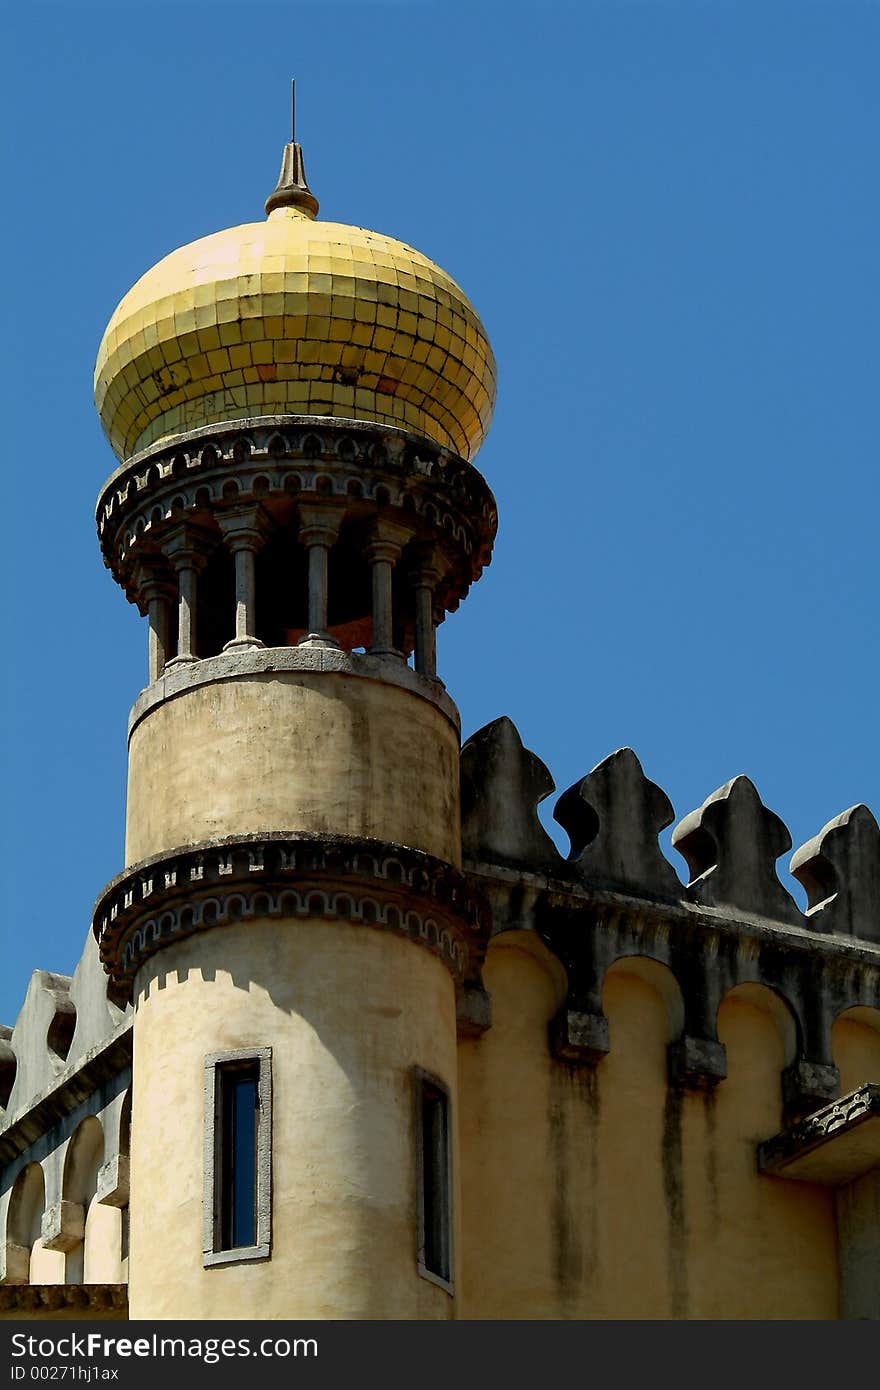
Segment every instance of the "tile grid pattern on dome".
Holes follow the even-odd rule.
[[[95,396],[102,422],[117,456],[123,459],[163,438],[220,421],[283,413],[366,419],[414,431],[471,459],[489,428],[495,393],[495,363],[482,323],[455,282],[426,257],[390,237],[340,224],[313,221],[290,209],[278,209],[265,223],[249,224],[212,235],[175,251],[141,279],[117,307],[100,347],[95,374]]]

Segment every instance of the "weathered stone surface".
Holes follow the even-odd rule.
[[[117,1030],[125,1017],[125,1007],[114,1003],[108,990],[109,982],[99,958],[98,943],[90,929],[87,934],[82,955],[73,975],[70,987],[70,998],[76,1009],[76,1026],[67,1061],[69,1066],[105,1044]]]
[[[596,1065],[610,1050],[609,1026],[607,1018],[603,1014],[587,1013],[564,1007],[551,1021],[549,1027],[549,1041],[552,1054],[560,1060],[579,1065]]]
[[[683,1034],[679,1039],[669,1045],[668,1054],[669,1079],[672,1084],[706,1091],[727,1077],[726,1050],[724,1045],[716,1040]]]
[[[792,1119],[797,1119],[826,1105],[837,1098],[840,1092],[840,1079],[838,1070],[833,1064],[816,1062],[799,1058],[782,1073],[783,1102],[787,1116]]]
[[[19,1245],[9,1239],[0,1243],[0,1285],[26,1285],[29,1279],[30,1263],[30,1248]]]
[[[12,1082],[1,1119],[7,1126],[37,1101],[55,1090],[62,1077],[72,1077],[89,1056],[99,1055],[124,1021],[125,1009],[114,1002],[114,991],[100,962],[96,940],[90,930],[81,957],[72,978],[43,971],[34,971],[24,1002],[13,1030],[0,1030],[0,1079],[4,1072]]]
[[[29,1104],[34,1096],[48,1088],[63,1069],[73,1036],[76,1019],[75,1007],[70,995],[71,978],[38,969],[32,974],[23,1004],[13,1030],[10,1045],[17,1064],[14,1081],[6,1109],[6,1119],[11,1118]]]
[[[17,1318],[26,1319],[31,1318],[43,1320],[50,1314],[52,1319],[91,1319],[99,1317],[103,1320],[128,1320],[128,1288],[126,1284],[91,1284],[21,1285],[0,1289],[0,1317],[7,1319]]]
[[[131,732],[125,858],[130,863],[188,843],[272,827],[321,833],[329,824],[347,834],[381,838],[416,847],[454,864],[460,861],[460,819],[458,803],[460,739],[457,726],[438,704],[381,678],[381,669],[403,663],[344,654],[349,668],[366,661],[379,673],[377,680],[277,668],[270,677],[230,682],[224,674],[216,683],[193,687],[153,707]],[[247,653],[251,658],[273,656],[284,648]],[[217,758],[218,737],[222,737],[223,756]],[[213,666],[219,657],[198,665]]]
[[[128,1206],[130,1187],[130,1163],[128,1155],[119,1153],[102,1165],[98,1172],[96,1193],[97,1199],[100,1203],[110,1206],[122,1208]]]
[[[537,871],[558,869],[562,864],[561,856],[538,818],[536,808],[556,787],[544,763],[523,745],[516,727],[508,717],[502,716],[479,730],[464,744],[461,753],[462,844],[464,858],[469,860]]]
[[[467,982],[457,994],[456,1008],[457,1020],[457,1031],[459,1038],[469,1038],[480,1037],[491,1025],[492,1020],[491,997],[481,984],[474,982]]]
[[[850,808],[826,824],[820,832],[796,851],[791,860],[790,871],[805,888],[808,896],[807,918],[816,929],[843,933],[880,943],[880,826],[867,806],[860,804]]]
[[[672,834],[672,845],[686,858],[690,871],[689,889],[700,903],[715,907],[725,907],[794,924],[803,924],[803,919],[793,899],[778,880],[775,867],[776,860],[791,847],[791,837],[783,821],[763,804],[749,777],[738,776],[714,792],[701,806],[683,819]]]
[[[0,1164],[11,1163],[28,1148],[57,1127],[65,1128],[68,1134],[85,1113],[98,1113],[131,1085],[132,1025],[128,1018],[110,1038],[61,1072],[47,1089],[36,1093],[0,1130]],[[61,1178],[58,1173],[59,1192]],[[47,1192],[50,1186],[47,1176]]]
[[[638,758],[631,748],[622,748],[604,759],[585,777],[564,792],[557,803],[554,814],[571,839],[570,863],[579,877],[590,884],[638,894],[676,898],[682,896],[682,884],[659,848],[658,834],[674,820],[673,806],[661,788],[646,778]]]
[[[456,707],[439,682],[421,676],[401,661],[384,657],[326,648],[298,647],[238,649],[170,670],[140,693],[131,710],[128,723],[128,732],[130,737],[144,717],[161,704],[185,692],[219,682],[291,672],[330,673],[380,682],[407,690],[424,698],[441,710],[459,733],[460,721]]]
[[[85,1213],[82,1204],[65,1200],[61,1200],[48,1207],[43,1215],[41,1225],[42,1244],[45,1249],[64,1251],[73,1250],[85,1237]]]

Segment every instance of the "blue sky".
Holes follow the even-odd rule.
[[[117,301],[138,276],[175,245],[261,215],[287,137],[289,76],[298,78],[298,133],[323,216],[392,233],[439,261],[472,297],[493,341],[500,374],[495,423],[478,462],[499,500],[500,533],[492,566],[439,633],[439,669],[461,711],[464,736],[506,712],[564,789],[613,749],[629,743],[683,816],[728,778],[745,771],[800,844],[842,809],[863,800],[880,812],[876,549],[878,136],[880,6],[869,3],[599,1],[574,5],[421,4],[20,6],[6,23],[3,361],[5,457],[3,730],[5,889],[0,1021],[13,1023],[32,968],[73,969],[101,886],[122,867],[127,711],[146,679],[146,627],[103,569],[94,532],[93,503],[115,462],[94,415],[90,381],[99,338]]]

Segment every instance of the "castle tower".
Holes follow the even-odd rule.
[[[125,869],[100,896],[94,922],[106,971],[134,1004],[130,1311],[132,1318],[195,1317],[451,1317],[455,1313],[457,1200],[456,1035],[487,1023],[480,973],[486,911],[461,874],[458,714],[435,670],[435,629],[489,562],[496,526],[494,498],[472,463],[491,421],[495,364],[481,321],[452,279],[417,251],[378,233],[318,220],[298,144],[289,143],[265,221],[234,227],[174,251],[140,279],[115,310],[98,351],[94,392],[103,427],[120,462],[97,503],[98,532],[106,566],[149,622],[149,681],[130,713]]]

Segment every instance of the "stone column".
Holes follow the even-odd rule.
[[[392,575],[393,567],[397,562],[404,545],[411,539],[412,533],[409,529],[379,518],[373,525],[370,537],[363,553],[371,567],[372,593],[373,642],[369,652],[374,655],[387,655],[401,658],[402,654],[393,646]]]
[[[300,508],[300,523],[299,539],[306,547],[308,555],[308,632],[299,645],[320,646],[336,648],[338,644],[327,631],[328,598],[328,554],[337,538],[342,516],[341,510],[331,507],[310,506]]]
[[[170,606],[173,596],[173,590],[167,579],[151,567],[140,564],[137,570],[136,579],[138,594],[138,606],[141,613],[148,615],[149,629],[148,649],[149,657],[149,684],[161,677],[169,657],[170,634]]]
[[[152,581],[145,589],[144,596],[148,605],[149,637],[149,682],[152,683],[163,674],[168,657],[170,606],[169,597],[165,586],[158,581]]]
[[[415,641],[414,664],[416,671],[432,679],[436,679],[436,639],[434,619],[434,592],[444,571],[441,557],[434,548],[426,551],[410,577],[415,593]]]
[[[198,660],[197,647],[197,575],[204,568],[208,539],[194,528],[184,524],[170,532],[163,547],[163,552],[173,565],[178,577],[178,636],[177,653],[173,659],[167,662],[166,669]]]
[[[265,517],[259,505],[230,508],[216,517],[226,543],[234,556],[236,605],[234,637],[224,645],[224,650],[261,647],[265,645],[256,635],[255,558],[265,539],[266,527]]]

